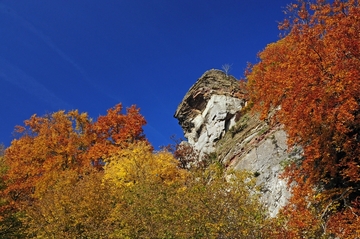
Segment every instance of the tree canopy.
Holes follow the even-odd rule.
[[[94,122],[84,113],[60,111],[41,117],[35,115],[25,121],[25,125],[17,127],[18,136],[5,151],[5,155],[0,157],[1,188],[0,209],[0,235],[4,238],[200,238],[239,237],[258,238],[268,233],[265,211],[258,200],[259,195],[254,181],[249,173],[227,172],[229,180],[225,180],[225,170],[219,163],[192,165],[191,170],[186,169],[185,159],[177,159],[174,155],[181,157],[188,151],[173,154],[165,150],[156,153],[143,134],[142,127],[146,122],[135,107],[129,108],[125,114],[121,113],[121,104],[107,111],[107,115],[101,116]]]
[[[127,115],[121,112],[122,108],[121,103],[108,111],[107,115],[99,117],[98,121],[94,122],[90,119],[86,113],[79,113],[77,110],[68,112],[61,111],[42,117],[34,115],[28,120],[25,121],[25,126],[17,126],[18,139],[13,140],[10,146],[5,151],[5,161],[8,166],[8,170],[5,177],[7,183],[7,187],[5,191],[16,203],[20,203],[24,201],[30,202],[35,197],[41,197],[42,192],[52,185],[61,174],[70,171],[76,172],[79,176],[87,173],[93,166],[101,168],[103,159],[109,156],[114,150],[126,147],[129,143],[141,140],[145,140],[142,127],[146,122],[144,118],[139,114],[139,110],[133,106],[127,109]]]
[[[262,112],[262,117],[266,117],[270,111],[277,110],[276,116],[279,121],[284,124],[289,137],[289,145],[302,145],[304,152],[304,159],[293,163],[287,170],[288,179],[294,183],[292,203],[297,208],[296,213],[289,205],[285,211],[289,214],[290,219],[288,226],[296,231],[294,235],[301,236],[302,229],[313,227],[315,221],[323,225],[316,230],[336,232],[341,238],[351,238],[352,233],[359,233],[359,227],[349,233],[346,216],[359,210],[358,205],[360,174],[360,113],[360,9],[359,2],[354,0],[342,1],[338,0],[332,1],[319,0],[311,2],[301,0],[294,4],[289,5],[287,12],[290,16],[279,27],[286,32],[282,39],[269,45],[259,54],[260,62],[248,68],[247,76],[251,99],[254,104],[254,109]],[[316,210],[311,213],[308,202],[315,206]],[[339,223],[330,223],[336,219]]]

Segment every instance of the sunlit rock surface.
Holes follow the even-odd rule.
[[[282,129],[280,125],[270,126],[266,122],[261,120],[256,116],[247,113],[242,110],[245,106],[247,101],[247,93],[245,87],[239,81],[219,70],[209,70],[203,74],[189,90],[178,107],[174,116],[179,122],[190,145],[200,152],[200,157],[210,153],[214,153],[219,161],[223,163],[228,169],[245,170],[252,172],[257,179],[257,183],[262,193],[262,201],[268,209],[270,216],[275,216],[281,208],[285,205],[290,196],[286,181],[279,176],[283,171],[284,167],[291,159],[301,157],[300,150],[296,149],[290,152],[286,143],[287,139],[286,132]]]
[[[232,76],[227,76],[224,72],[217,70],[210,70],[205,73],[190,89],[179,106],[174,116],[179,122],[184,131],[184,134],[190,144],[202,155],[214,152],[216,142],[222,138],[229,129],[235,125],[236,113],[240,111],[245,104],[245,99],[236,97],[235,93],[240,92],[240,86],[238,81]]]

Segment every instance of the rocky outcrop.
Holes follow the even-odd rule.
[[[288,152],[288,148],[286,142],[287,139],[286,134],[279,125],[270,127],[266,122],[260,120],[257,116],[248,114],[243,110],[247,100],[247,93],[244,87],[232,76],[228,76],[223,72],[219,70],[211,70],[204,73],[190,89],[178,107],[174,116],[179,122],[190,145],[200,152],[200,157],[205,154],[214,153],[217,155],[217,159],[223,163],[228,169],[245,170],[253,172],[262,193],[261,199],[268,209],[270,216],[274,216],[278,213],[279,209],[285,205],[290,195],[285,181],[279,177],[283,170],[283,166],[292,158],[301,156],[300,151]]]
[[[235,125],[236,113],[240,111],[245,105],[245,99],[235,96],[241,92],[239,83],[234,77],[228,76],[223,72],[219,70],[211,70],[204,73],[202,77],[191,87],[178,107],[174,116],[179,122],[184,131],[184,134],[188,141],[201,155],[214,152],[216,142],[222,138],[229,129]]]
[[[237,123],[225,137],[220,140],[216,145],[216,153],[219,160],[230,169],[251,171],[257,179],[257,183],[262,193],[261,199],[263,203],[268,209],[269,215],[272,217],[276,216],[281,207],[285,205],[290,196],[286,181],[280,177],[286,164],[292,159],[300,157],[300,149],[295,149],[290,152],[286,143],[287,136],[284,130],[278,125],[270,127],[266,122],[259,120],[257,116],[245,114]]]

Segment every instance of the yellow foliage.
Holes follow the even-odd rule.
[[[229,179],[225,180],[223,167],[219,164],[212,164],[206,170],[200,169],[196,171],[186,172],[178,167],[170,154],[164,152],[152,154],[150,148],[137,144],[120,154],[124,157],[114,156],[117,161],[112,163],[119,166],[115,169],[110,162],[105,168],[105,173],[107,180],[111,180],[119,186],[113,192],[117,202],[110,216],[117,228],[112,235],[115,238],[260,238],[265,235],[266,219],[263,209],[259,203],[255,185],[250,175],[244,172],[240,173],[231,172]],[[134,168],[138,169],[138,174],[125,170]],[[112,175],[108,172],[116,173],[116,169],[121,171],[118,175],[122,177]],[[120,165],[125,165],[125,169]],[[130,182],[125,182],[124,178]]]
[[[179,169],[177,160],[168,152],[163,152],[153,153],[150,145],[145,142],[140,142],[131,145],[127,148],[120,150],[112,156],[105,160],[106,164],[104,168],[105,171],[104,180],[108,180],[120,187],[125,185],[130,186],[140,182],[149,181],[159,181],[170,184],[176,181],[183,181],[186,177],[187,172],[185,170]]]
[[[94,171],[91,173],[80,177],[75,171],[67,171],[60,175],[57,182],[42,193],[41,198],[33,202],[25,208],[26,217],[23,221],[28,234],[26,238],[101,238],[101,236],[110,234],[109,230],[113,230],[107,222],[110,213],[112,209],[112,203],[108,188],[106,184],[101,185],[102,173]]]

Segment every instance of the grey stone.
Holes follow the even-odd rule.
[[[246,105],[247,93],[245,89],[241,88],[239,82],[231,76],[226,76],[224,72],[217,70],[211,70],[204,73],[204,75],[191,87],[178,107],[174,116],[178,119],[189,144],[200,153],[200,159],[203,155],[215,152],[219,161],[223,163],[229,169],[252,171],[257,177],[257,183],[260,188],[262,193],[261,200],[268,209],[269,216],[274,217],[287,202],[290,196],[286,180],[279,178],[283,171],[282,162],[291,158],[300,158],[302,151],[288,153],[287,138],[286,132],[279,126],[270,126],[266,122],[262,121],[255,115],[247,115],[240,117],[242,113],[241,109]]]

